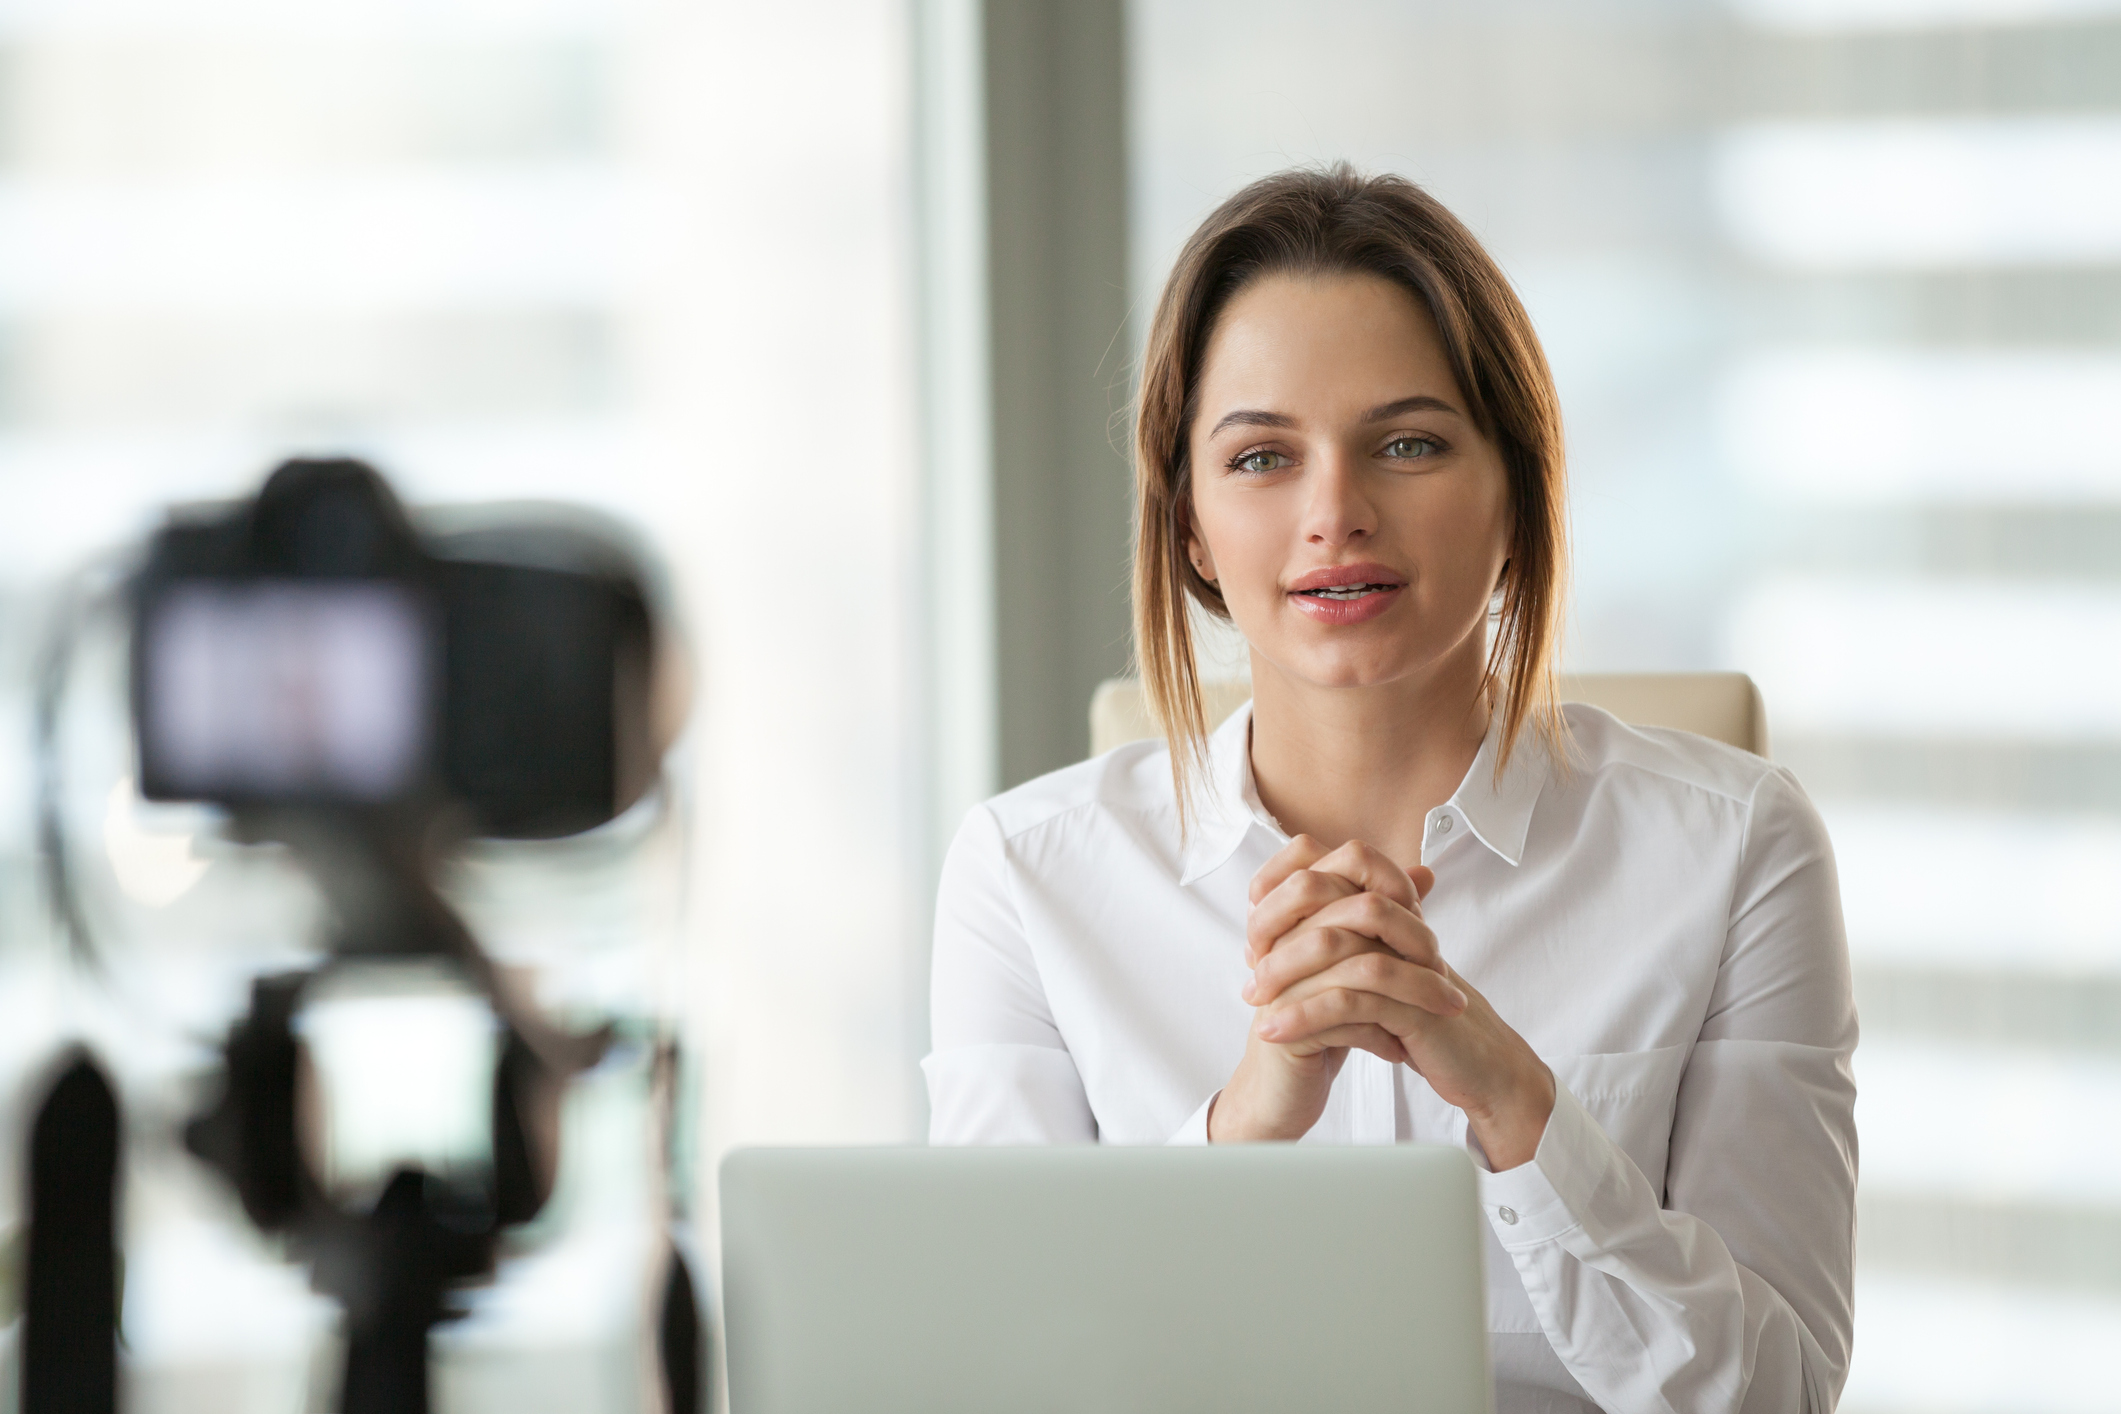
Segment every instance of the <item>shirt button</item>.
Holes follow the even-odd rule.
[[[1452,818],[1447,815],[1438,817],[1433,828],[1437,834],[1448,834],[1452,828]]]
[[[1518,1215],[1514,1209],[1508,1206],[1500,1206],[1496,1211],[1499,1219],[1506,1225],[1515,1225],[1518,1221]]]

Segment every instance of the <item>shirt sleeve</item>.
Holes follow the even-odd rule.
[[[947,854],[938,893],[931,976],[931,1052],[922,1062],[930,1097],[930,1143],[941,1145],[1095,1142],[1098,1128],[1079,1074],[1056,1025],[1009,884],[1006,843],[993,813],[984,806],[971,810]]]
[[[1209,1145],[1208,1122],[1212,1108],[1221,1093],[1219,1089],[1199,1106],[1188,1118],[1180,1128],[1165,1141],[1167,1147],[1193,1147]]]
[[[1831,1414],[1847,1372],[1852,1340],[1852,1255],[1857,1151],[1851,1066],[1857,1028],[1834,861],[1822,822],[1791,777],[1777,770],[1755,790],[1720,968],[1708,1013],[1679,1087],[1663,1195],[1564,1088],[1532,1161],[1508,1172],[1481,1174],[1483,1205],[1560,1359],[1601,1408],[1633,1414]]]

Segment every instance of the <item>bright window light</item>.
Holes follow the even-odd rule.
[[[2121,356],[2101,353],[1991,351],[1955,352],[1821,348],[1762,352],[1742,360],[1722,381],[1716,413],[1718,437],[1726,460],[1747,482],[1771,496],[1840,501],[1919,499],[1984,503],[2042,501],[2078,503],[2121,499]]]
[[[621,178],[606,169],[555,163],[520,167],[166,183],[21,178],[0,182],[0,314],[108,309],[186,312],[220,317],[254,311],[352,312],[607,302],[620,293],[624,236],[643,223]]]
[[[1770,264],[1795,267],[1908,268],[2099,263],[2121,258],[2121,119],[2086,118],[1763,124],[1734,130],[1718,141],[1713,189],[1725,230],[1742,252]]]
[[[1829,801],[1821,806],[1834,844],[1851,953],[1859,966],[1883,964],[1959,970],[2121,976],[2121,892],[2111,882],[2121,878],[2121,821],[2102,816],[2021,814],[1911,806],[1859,805]],[[1955,870],[1950,889],[1935,887],[1940,860],[1981,861],[1979,869]]]
[[[113,36],[129,40],[171,32],[185,37],[234,31],[294,36],[384,35],[406,37],[463,35],[483,40],[513,36],[604,32],[619,17],[640,7],[631,0],[190,0],[179,6],[160,0],[0,0],[0,38],[74,39]]]
[[[17,536],[8,546],[7,570],[18,576],[59,575],[100,547],[149,531],[166,503],[190,499],[234,498],[254,492],[260,472],[290,452],[353,453],[390,469],[394,482],[409,501],[544,498],[579,501],[584,487],[594,487],[598,504],[646,523],[665,509],[660,496],[678,473],[670,449],[616,419],[524,418],[502,421],[466,419],[393,424],[360,420],[353,428],[302,428],[294,438],[259,428],[167,427],[0,433],[0,455],[18,524],[39,526],[42,534]],[[104,494],[87,501],[76,488],[93,483]]]
[[[1912,1276],[1890,1277],[1867,1273],[1859,1276],[1856,1291],[1856,1339],[1853,1362],[1839,1407],[1844,1410],[1923,1410],[1943,1414],[1990,1414],[1994,1411],[2037,1411],[2041,1414],[2109,1414],[2114,1404],[2113,1350],[2121,1349],[2121,1299],[2105,1294],[2044,1292]],[[1956,1132],[1966,1134],[1964,1114],[1951,1121]],[[1978,1146],[1962,1138],[1961,1154]]]
[[[138,1389],[164,1390],[203,1364],[243,1370],[245,1391],[258,1390],[257,1403],[234,1406],[245,1410],[263,1407],[302,1408],[311,1352],[320,1335],[334,1328],[340,1316],[336,1303],[310,1289],[304,1273],[293,1264],[259,1261],[256,1240],[231,1224],[175,1216],[155,1225],[140,1224],[128,1241],[123,1289],[125,1350]],[[135,1407],[171,1409],[174,1401],[150,1403],[135,1396]]]
[[[1726,661],[1751,673],[1762,686],[1774,733],[1854,733],[1917,739],[2114,740],[2121,732],[2121,591],[2103,587],[1969,581],[1935,582],[1792,577],[1766,580],[1742,598],[1726,626]]]
[[[2062,23],[2121,12],[2121,0],[1730,0],[1731,8],[1743,19],[1762,28],[1811,33]]]
[[[1867,1190],[1937,1194],[1984,1201],[2074,1204],[2121,1202],[2121,1061],[2035,1049],[1879,1042],[1861,1046],[1855,1056],[1863,1183]],[[1978,1139],[1969,1129],[1969,1116],[1979,1116]]]

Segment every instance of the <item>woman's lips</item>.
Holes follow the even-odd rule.
[[[1354,597],[1329,597],[1317,591],[1291,592],[1288,597],[1305,613],[1316,621],[1337,625],[1355,624],[1374,618],[1388,610],[1404,594],[1404,584],[1355,586]]]
[[[1377,562],[1360,562],[1351,564],[1323,566],[1309,571],[1288,582],[1288,589],[1294,593],[1336,588],[1349,588],[1370,584],[1386,587],[1402,587],[1407,581],[1407,576]]]

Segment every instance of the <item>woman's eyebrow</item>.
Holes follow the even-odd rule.
[[[1361,422],[1367,424],[1385,421],[1408,413],[1420,411],[1436,411],[1462,416],[1460,411],[1444,400],[1428,395],[1414,395],[1372,408],[1362,415]],[[1216,422],[1208,435],[1212,438],[1227,428],[1238,426],[1265,427],[1287,429],[1297,426],[1297,420],[1289,415],[1261,409],[1237,409],[1226,414]]]
[[[1296,419],[1288,415],[1265,410],[1249,409],[1238,409],[1225,414],[1214,426],[1208,435],[1212,437],[1218,435],[1226,428],[1234,426],[1256,426],[1288,429],[1297,426]]]
[[[1408,413],[1420,411],[1437,411],[1462,416],[1457,409],[1444,400],[1429,395],[1415,395],[1376,407],[1363,414],[1362,421],[1367,424],[1388,420]]]

